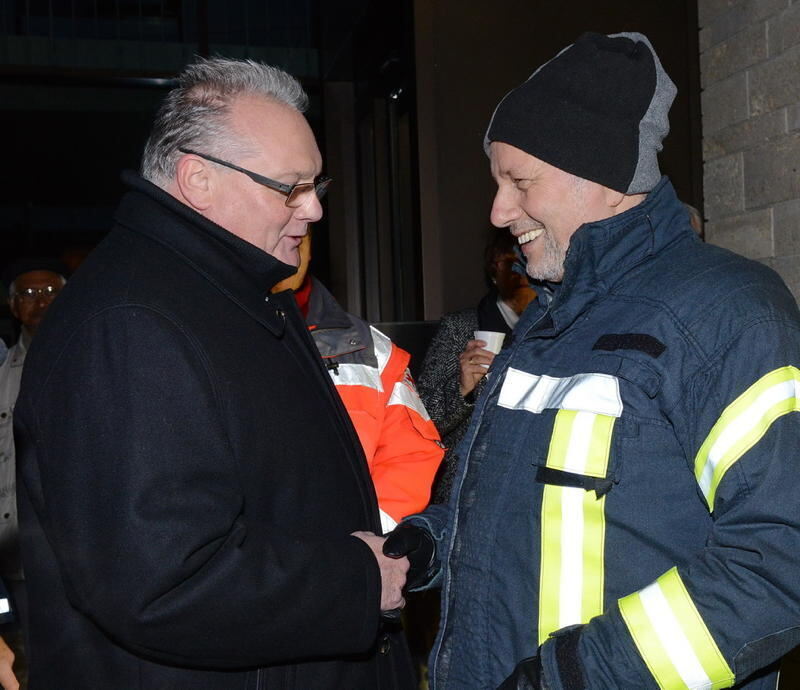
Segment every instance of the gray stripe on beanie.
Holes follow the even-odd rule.
[[[649,107],[639,125],[639,156],[637,166],[626,194],[646,193],[653,189],[660,179],[660,173],[657,156],[663,147],[662,142],[669,131],[668,112],[677,93],[677,88],[665,71],[652,45],[647,37],[637,32],[624,32],[610,35],[610,37],[626,37],[636,42],[640,41],[646,44],[652,52],[656,70],[656,87]]]

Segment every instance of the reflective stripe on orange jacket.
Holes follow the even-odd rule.
[[[377,495],[384,531],[390,529],[405,516],[422,510],[429,502],[432,482],[443,456],[439,435],[419,396],[408,368],[410,354],[392,343],[388,337],[359,318],[345,312],[320,282],[313,279],[307,319],[311,333],[363,446]]]

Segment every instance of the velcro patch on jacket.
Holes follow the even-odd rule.
[[[664,351],[666,347],[663,343],[653,336],[647,334],[635,333],[628,333],[626,334],[607,334],[603,335],[597,340],[592,349],[594,350],[613,351],[623,349],[640,351],[654,358],[658,358]]]

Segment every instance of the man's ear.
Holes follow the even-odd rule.
[[[214,184],[213,173],[208,163],[197,156],[190,154],[186,154],[179,159],[176,165],[175,182],[185,202],[197,211],[201,213],[209,208],[212,202],[212,196]]]

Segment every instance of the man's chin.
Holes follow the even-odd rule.
[[[296,249],[288,251],[285,251],[275,255],[275,258],[288,265],[298,268],[300,263],[300,258],[299,251]]]
[[[558,283],[562,281],[563,277],[563,266],[558,267],[554,266],[543,266],[540,262],[536,262],[529,260],[526,266],[526,273],[534,280],[547,282]]]

